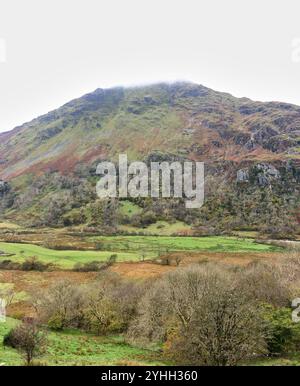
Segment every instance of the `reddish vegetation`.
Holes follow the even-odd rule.
[[[69,280],[75,283],[84,284],[94,279],[97,273],[81,273],[64,271],[46,272],[38,272],[34,271],[30,272],[16,271],[0,271],[0,283],[10,283],[14,284],[14,291],[17,292],[35,293],[38,289],[46,288],[60,280]],[[24,315],[29,316],[34,316],[35,311],[28,301],[20,301],[12,303],[8,308],[8,315],[17,318],[22,318]]]
[[[10,131],[5,132],[1,133],[0,134],[0,142],[3,142],[8,140],[15,135],[22,131],[22,127],[16,127],[16,128]]]
[[[98,159],[105,159],[108,155],[109,154],[108,151],[109,151],[108,146],[102,145],[96,145],[85,153],[82,157],[81,161],[83,162],[90,163]]]
[[[175,266],[165,266],[146,262],[132,263],[119,263],[114,265],[111,269],[111,271],[123,276],[130,278],[137,279],[141,279],[158,276],[175,269]]]
[[[298,107],[281,103],[260,103],[245,99],[237,99],[232,96],[214,91],[199,85],[183,82],[172,84],[159,84],[140,88],[100,90],[77,99],[62,107],[9,132],[0,134],[0,157],[4,162],[0,163],[0,177],[8,180],[26,173],[37,173],[48,170],[56,170],[66,173],[72,172],[78,161],[88,163],[102,157],[111,158],[122,151],[145,156],[154,151],[177,153],[183,151],[192,159],[197,159],[215,161],[230,160],[238,163],[243,160],[269,162],[285,159],[299,159],[296,144],[300,113]],[[266,146],[266,140],[272,146],[272,139],[277,132],[280,140],[276,147]],[[248,140],[256,134],[254,146],[245,146]]]
[[[182,252],[168,254],[170,265],[162,265],[157,263],[147,262],[127,262],[114,264],[109,270],[123,277],[131,279],[144,279],[156,277],[176,269],[176,258],[180,258],[179,266],[185,266],[191,264],[197,264],[209,261],[217,261],[225,264],[244,265],[256,260],[273,259],[280,257],[280,253],[236,253],[190,252],[186,253]],[[32,272],[16,271],[11,271],[0,271],[0,283],[12,283],[16,292],[34,293],[40,289],[46,288],[61,280],[69,280],[74,283],[83,284],[96,279],[98,274],[97,272],[80,272],[64,271],[44,272],[30,271]],[[22,317],[22,315],[34,315],[34,310],[27,301],[19,301],[9,306],[8,314],[15,317]]]
[[[175,262],[177,257],[181,259],[180,266],[185,266],[191,264],[197,264],[209,261],[221,262],[225,264],[240,265],[246,265],[254,261],[268,259],[274,259],[281,255],[280,253],[267,252],[259,253],[255,252],[243,253],[233,253],[211,252],[202,252],[182,252],[172,253],[168,255],[170,261],[170,265],[162,265],[155,263],[148,262],[124,263],[116,263],[110,270],[128,278],[145,278],[158,276],[173,270],[177,268]]]
[[[31,271],[29,272],[19,271],[6,271],[2,270],[4,271],[0,271],[0,282],[7,283],[13,283],[15,291],[19,292],[22,291],[26,291],[30,292],[35,290],[39,288],[47,288],[52,284],[60,280],[69,280],[75,283],[85,283],[95,278],[96,274],[95,272],[87,273],[64,271],[44,272]]]

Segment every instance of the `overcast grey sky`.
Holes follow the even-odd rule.
[[[148,83],[164,80],[190,80],[221,91],[229,92],[236,96],[246,96],[256,100],[278,100],[300,104],[300,0],[294,0],[25,0],[0,0],[0,131],[5,131],[34,118],[99,87]]]

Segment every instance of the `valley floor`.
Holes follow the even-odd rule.
[[[47,335],[48,344],[46,352],[35,361],[35,364],[51,366],[149,366],[172,365],[172,363],[165,360],[161,357],[159,348],[147,349],[143,349],[126,344],[122,335],[104,336],[97,336],[74,330],[66,330],[61,332],[48,332]],[[256,359],[255,361],[245,362],[241,365],[248,366],[300,366],[300,353],[293,354],[280,357]],[[20,353],[14,349],[6,347],[0,344],[0,366],[19,366],[24,364],[24,359]],[[5,323],[0,323],[0,342],[1,342],[10,329],[16,325],[18,321],[8,317]]]
[[[49,332],[47,335],[48,345],[47,350],[43,355],[39,357],[38,363],[51,366],[68,366],[123,365],[160,365],[167,364],[159,358],[159,352],[154,350],[147,350],[134,347],[125,343],[122,335],[108,336],[95,336],[75,330],[66,330],[61,332]],[[22,365],[24,362],[22,355],[15,349],[4,347],[0,343],[0,365],[15,366]],[[8,317],[6,323],[0,323],[0,341],[2,341],[6,333],[17,324],[16,320]]]
[[[14,300],[7,310],[8,316],[6,323],[0,323],[0,364],[9,365],[21,365],[23,360],[18,351],[4,347],[1,342],[5,334],[22,318],[35,316],[34,311],[29,302],[30,295],[59,281],[66,279],[74,283],[82,284],[92,282],[96,277],[98,272],[76,272],[72,270],[75,264],[97,261],[105,261],[112,255],[117,255],[117,261],[108,270],[127,278],[140,280],[161,275],[178,267],[212,261],[235,265],[245,265],[258,260],[270,260],[280,258],[285,252],[282,247],[257,242],[252,238],[217,236],[213,237],[163,236],[106,236],[92,235],[59,229],[41,231],[11,227],[7,225],[0,227],[0,262],[7,259],[20,263],[33,256],[44,263],[54,263],[51,271],[0,270],[0,290],[9,288],[15,292]],[[49,345],[47,351],[38,361],[50,365],[141,365],[166,364],[160,357],[159,350],[149,350],[133,347],[125,343],[123,336],[96,336],[73,330],[58,332],[49,332]],[[279,364],[300,364],[300,355],[295,354],[293,357],[261,360],[253,363],[258,365]]]

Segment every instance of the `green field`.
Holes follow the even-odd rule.
[[[99,242],[103,250],[107,249],[117,251],[140,251],[142,250],[147,252],[188,251],[201,251],[224,252],[258,252],[277,251],[281,249],[280,248],[269,245],[257,243],[252,239],[242,239],[234,237],[224,237],[220,236],[206,237],[185,237],[175,236],[171,237],[163,236],[101,236],[97,237],[88,238],[89,241]]]
[[[0,258],[0,260],[8,259],[17,262],[23,262],[29,257],[35,256],[40,260],[46,263],[52,263],[58,265],[62,268],[72,268],[77,263],[84,263],[94,261],[105,261],[114,253],[111,251],[85,251],[63,250],[54,250],[31,244],[11,243],[0,242],[0,250],[8,254],[13,254],[13,256],[5,257]],[[134,252],[121,252],[117,254],[117,261],[137,261],[140,257],[138,253]]]
[[[100,337],[73,330],[59,332],[50,332],[48,335],[48,346],[45,354],[37,359],[40,362],[49,365],[59,366],[86,365],[124,365],[132,363],[142,365],[155,365],[162,364],[159,360],[156,352],[148,350],[133,347],[125,343],[121,336],[114,336]],[[23,359],[20,353],[15,349],[4,347],[2,343],[4,335],[17,323],[14,319],[8,318],[5,323],[0,323],[0,364],[11,365],[23,365]]]
[[[300,353],[295,353],[293,354],[287,354],[283,357],[277,357],[261,358],[246,364],[253,366],[300,366]]]
[[[35,359],[39,363],[51,366],[72,366],[131,365],[165,365],[171,363],[166,363],[161,360],[157,351],[138,348],[125,344],[123,336],[96,336],[75,330],[66,330],[61,332],[48,332],[47,337],[48,342],[46,350],[44,354]],[[8,347],[4,347],[2,341],[6,333],[18,323],[15,319],[7,318],[6,323],[0,323],[0,365],[15,366],[23,365],[24,363],[21,353],[14,349]],[[300,357],[299,353],[286,355],[285,357],[266,358],[261,358],[248,362],[243,363],[243,365],[262,366],[299,366],[300,362]]]
[[[125,200],[125,201],[120,202],[119,212],[120,214],[128,217],[131,218],[135,215],[138,215],[142,213],[142,208],[129,201]]]
[[[165,221],[157,221],[157,222],[146,227],[141,229],[128,225],[120,225],[119,228],[120,230],[130,234],[136,234],[141,231],[146,235],[155,235],[170,236],[178,234],[185,232],[190,232],[192,227],[188,225],[183,222],[177,221],[173,223],[169,223]]]
[[[213,237],[167,237],[163,236],[159,237],[151,236],[100,236],[87,239],[90,241],[95,242],[100,250],[96,251],[54,250],[31,244],[12,243],[0,242],[0,250],[13,256],[0,258],[1,260],[8,259],[18,262],[22,262],[29,257],[35,256],[40,260],[46,263],[52,263],[62,268],[68,269],[73,267],[77,263],[85,263],[93,261],[106,261],[113,254],[117,254],[117,261],[138,261],[143,257],[151,259],[158,257],[160,253],[166,253],[176,251],[190,251],[233,252],[264,252],[281,250],[280,248],[269,245],[256,243],[253,239],[242,239],[231,237],[223,237],[219,236]]]

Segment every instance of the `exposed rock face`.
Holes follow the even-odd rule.
[[[186,135],[191,135],[195,133],[196,131],[196,129],[194,128],[186,128],[183,130],[183,134]]]
[[[241,169],[237,171],[237,182],[251,182],[263,187],[271,184],[275,180],[279,179],[281,176],[280,172],[276,169],[273,165],[265,163],[259,163],[247,169]]]
[[[143,159],[155,150],[167,153],[185,154],[189,157],[211,162],[219,161],[223,159],[239,161],[246,159],[256,162],[265,160],[299,158],[300,107],[287,104],[254,102],[245,98],[236,98],[228,94],[215,91],[200,85],[183,82],[178,82],[173,84],[163,83],[141,87],[104,89],[98,89],[68,103],[60,108],[21,126],[8,133],[0,133],[0,178],[9,180],[28,173],[42,173],[49,170],[56,170],[68,174],[72,174],[77,164],[90,163],[99,157],[114,158],[119,154],[125,152],[133,154],[136,159]],[[106,149],[105,154],[96,154],[95,148]]]
[[[61,127],[52,127],[54,128],[49,128],[39,133],[37,139],[38,143],[40,143],[46,141],[51,138],[52,138],[61,132],[64,129]]]
[[[253,135],[253,139],[259,144],[262,145],[266,142],[272,137],[278,135],[278,132],[270,127],[270,125],[259,130]]]
[[[251,140],[247,141],[244,147],[246,148],[244,149],[250,150],[254,150],[257,146],[257,145],[254,140],[255,139],[249,139]]]
[[[256,169],[258,172],[257,179],[258,185],[262,186],[266,186],[270,184],[272,180],[272,179],[276,179],[280,178],[280,174],[278,170],[273,166],[268,164],[258,164],[257,166],[256,164]]]
[[[4,195],[10,191],[10,187],[8,183],[2,180],[0,180],[0,198],[4,196]]]
[[[144,102],[150,105],[154,105],[157,104],[157,103],[151,95],[145,95],[144,98]]]
[[[237,182],[248,182],[249,180],[249,172],[246,168],[246,170],[241,169],[237,171]]]
[[[146,160],[147,163],[154,162],[186,160],[203,161],[212,186],[216,181],[216,187],[227,191],[219,195],[225,199],[222,208],[228,209],[226,196],[236,198],[236,203],[242,203],[240,195],[252,194],[257,190],[259,195],[270,191],[287,202],[286,207],[291,209],[299,196],[300,168],[300,107],[282,103],[263,103],[244,98],[238,98],[199,85],[182,82],[172,84],[163,83],[141,87],[117,88],[107,90],[99,89],[70,102],[60,108],[6,133],[0,133],[0,180],[0,213],[12,208],[20,217],[32,207],[38,218],[35,224],[48,224],[48,213],[38,213],[45,208],[45,199],[57,209],[57,194],[62,194],[61,203],[65,200],[64,189],[73,198],[61,207],[50,223],[56,225],[60,223],[64,214],[87,204],[87,200],[96,193],[91,181],[90,196],[86,194],[86,184],[90,183],[90,169],[94,174],[98,160],[116,160],[119,154],[127,153],[130,161]],[[219,208],[209,207],[210,215],[204,220],[219,223]],[[72,179],[79,177],[83,179],[83,194]],[[65,186],[57,187],[57,180],[68,178],[72,181]],[[181,220],[186,214],[179,211],[175,217]],[[240,221],[252,221],[246,214]],[[40,177],[47,174],[47,178],[43,179],[40,186]],[[288,171],[286,163],[292,161]],[[266,205],[262,204],[262,212],[266,209]]]
[[[257,170],[262,174],[263,174],[267,177],[279,178],[280,177],[280,173],[273,165],[264,163],[261,163],[256,165]]]
[[[0,215],[3,210],[4,210],[11,207],[13,205],[14,199],[14,193],[11,188],[10,184],[5,181],[1,180],[0,181]]]
[[[296,147],[298,144],[297,140],[294,137],[294,133],[291,134],[292,136],[286,134],[281,134],[270,126],[266,126],[266,127],[255,129],[251,136],[245,143],[244,147],[248,150],[253,150],[260,147],[264,148],[276,153],[286,152],[285,151],[290,148]],[[240,145],[242,143],[239,141]]]

